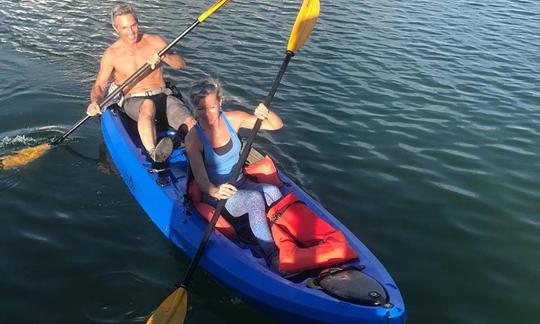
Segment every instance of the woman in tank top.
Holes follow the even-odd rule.
[[[281,118],[274,113],[269,111],[265,105],[261,103],[256,108],[253,115],[242,111],[233,111],[221,112],[221,106],[223,99],[221,86],[214,80],[204,80],[193,85],[190,91],[190,97],[195,107],[195,115],[198,122],[190,131],[186,137],[186,149],[194,178],[203,194],[203,201],[215,207],[219,199],[227,199],[225,209],[232,217],[240,217],[247,214],[252,231],[263,250],[269,263],[273,263],[277,253],[266,218],[266,208],[283,196],[276,186],[268,184],[256,183],[241,175],[233,185],[227,183],[235,165],[238,161],[241,149],[241,143],[237,134],[240,128],[253,129],[258,117],[263,120],[261,130],[279,130],[283,125]]]

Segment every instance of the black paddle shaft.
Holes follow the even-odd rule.
[[[115,97],[125,88],[134,81],[140,78],[151,66],[147,63],[142,66],[119,86],[113,91],[104,98],[99,104],[102,110],[105,110]],[[185,31],[178,36],[169,44],[164,48],[157,53],[160,57],[165,54],[193,29],[201,22],[197,19],[193,24],[188,27]],[[55,145],[59,144],[63,141],[72,133],[90,118],[92,116],[86,115],[61,136],[58,138],[51,141],[50,145]]]
[[[228,199],[220,199],[216,207],[212,218],[205,231],[203,238],[191,262],[187,272],[180,286],[186,289],[207,245],[209,238],[212,233],[220,215]],[[258,119],[252,129],[248,138],[244,145],[239,159],[234,168],[228,183],[233,184],[241,173],[250,151],[254,140],[257,133],[260,128],[262,123],[262,119]],[[294,54],[292,51],[287,51],[279,72],[274,81],[271,89],[265,100],[265,106],[269,109],[274,96],[280,84],[281,80],[290,61]]]

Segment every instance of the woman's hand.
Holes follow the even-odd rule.
[[[216,187],[212,185],[208,193],[210,196],[215,198],[219,200],[224,199],[228,199],[235,194],[237,190],[233,185],[226,183],[224,183],[217,187]]]
[[[265,103],[260,103],[256,108],[254,112],[254,115],[259,119],[264,120],[268,118],[269,111],[267,107],[263,104]]]

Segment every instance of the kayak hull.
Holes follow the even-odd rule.
[[[390,304],[385,306],[365,306],[353,304],[335,298],[320,290],[308,288],[305,281],[295,282],[286,279],[269,270],[263,258],[258,257],[247,245],[232,241],[217,231],[212,234],[205,251],[198,265],[247,302],[266,312],[276,320],[290,322],[325,322],[396,323],[404,323],[406,319],[406,312],[399,289],[384,267],[361,241],[317,202],[296,185],[293,181],[280,171],[280,178],[285,184],[281,189],[284,194],[293,191],[327,222],[344,233],[349,243],[360,256],[359,260],[349,263],[353,266],[364,266],[363,272],[377,280],[386,290]],[[181,150],[175,150],[171,159],[171,168],[165,173],[170,183],[164,186],[157,183],[158,174],[149,172],[150,167],[137,136],[133,134],[126,117],[112,109],[108,109],[103,114],[101,120],[103,138],[113,163],[135,199],[154,223],[169,240],[186,255],[192,258],[209,223],[199,215],[186,198],[187,170],[188,164]]]

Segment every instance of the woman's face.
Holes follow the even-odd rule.
[[[221,105],[221,100],[218,98],[217,93],[211,93],[205,97],[200,99],[196,107],[195,113],[199,120],[203,120],[209,124],[213,124],[218,118]]]

